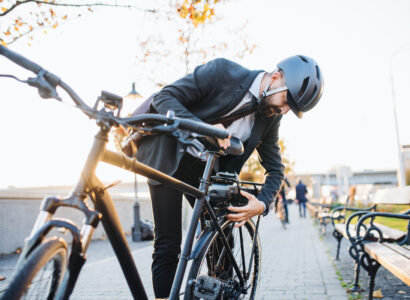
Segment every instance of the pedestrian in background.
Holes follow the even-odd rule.
[[[290,188],[291,186],[286,176],[284,177],[284,181],[281,187],[280,192],[279,192],[282,197],[283,204],[285,209],[285,222],[288,223],[289,223],[289,215],[288,211],[286,195],[285,184]]]
[[[299,208],[299,216],[305,218],[306,216],[306,207],[307,197],[306,199],[307,189],[305,183],[304,185],[301,179],[299,179],[299,181],[297,185],[296,186],[296,198],[298,202]]]

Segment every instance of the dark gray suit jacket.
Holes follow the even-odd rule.
[[[168,110],[173,110],[178,117],[187,118],[208,123],[214,123],[237,106],[248,91],[255,78],[261,71],[251,71],[231,61],[219,58],[197,67],[194,72],[163,88],[155,97],[152,104],[158,113],[166,114]],[[260,161],[267,174],[264,187],[257,198],[266,204],[267,214],[270,205],[277,193],[284,177],[284,166],[282,165],[278,143],[278,129],[282,115],[278,115],[268,118],[257,112],[249,140],[245,144],[245,152],[240,156],[226,156],[220,158],[219,170],[238,173],[255,148],[258,152]],[[180,160],[185,152],[184,147],[173,138],[165,136],[149,136],[144,138],[137,152],[137,159],[142,162],[154,168],[171,175],[176,171]]]

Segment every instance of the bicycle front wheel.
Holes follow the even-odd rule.
[[[29,255],[27,259],[19,270],[14,275],[10,284],[1,299],[13,300],[22,299],[54,299],[57,291],[61,283],[66,269],[67,255],[67,245],[65,241],[57,237],[53,237],[45,241],[35,248]]]
[[[198,281],[199,277],[205,276],[214,278],[221,282],[223,286],[223,291],[219,299],[256,299],[257,288],[260,275],[261,255],[261,248],[259,235],[256,235],[255,248],[253,243],[255,234],[255,224],[249,219],[243,226],[238,228],[233,227],[234,222],[228,221],[221,226],[227,238],[237,264],[245,281],[245,286],[241,288],[238,277],[231,264],[225,248],[222,242],[222,238],[216,230],[209,236],[200,253],[193,262],[190,271],[187,283],[188,283],[185,293],[185,299],[199,299],[195,295],[195,285]]]

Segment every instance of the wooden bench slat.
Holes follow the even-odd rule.
[[[409,260],[404,256],[393,250],[381,243],[369,243],[364,245],[365,251],[374,259],[380,263],[384,267],[405,283],[410,286],[410,264]]]
[[[383,235],[383,238],[392,241],[396,241],[402,239],[406,234],[406,232],[392,228],[389,227],[381,224],[375,223],[374,224],[382,231]],[[335,229],[346,238],[347,238],[346,229],[346,225],[344,224],[335,224]],[[350,224],[349,227],[349,231],[352,236],[355,236],[356,229],[354,224]],[[363,227],[361,230],[361,235],[365,234],[364,233]]]
[[[405,247],[400,246],[400,245],[388,243],[384,243],[385,246],[389,248],[410,260],[410,250],[405,248]]]
[[[335,224],[335,229],[347,239],[348,239],[346,231],[346,224]],[[356,229],[354,224],[350,224],[349,227],[349,231],[352,237],[354,237],[356,234]],[[365,232],[363,228],[362,228],[360,232],[361,235],[364,235]]]
[[[378,223],[374,223],[376,226],[380,228],[383,234],[383,238],[396,241],[401,239],[402,238],[406,235],[406,232],[396,229],[383,225]]]
[[[346,238],[348,238],[346,232],[346,225],[344,224],[335,224],[335,230],[341,234]],[[351,225],[349,226],[353,226],[355,225]],[[352,232],[351,230],[350,232]]]

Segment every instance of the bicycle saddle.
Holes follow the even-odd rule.
[[[222,151],[227,154],[234,155],[239,155],[243,154],[244,150],[244,148],[243,144],[239,138],[233,137],[230,138],[230,146],[226,149],[221,148],[218,143],[216,139],[211,138],[207,137],[204,137],[205,141],[212,145],[214,149],[215,148],[216,148],[221,151]]]

